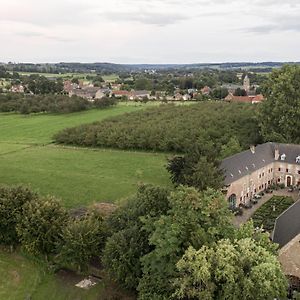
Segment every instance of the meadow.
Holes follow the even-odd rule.
[[[57,146],[53,144],[52,136],[58,131],[64,128],[102,120],[108,117],[142,109],[152,104],[145,105],[121,103],[115,107],[103,110],[93,110],[76,113],[60,115],[40,114],[24,116],[17,114],[0,114],[0,184],[26,184],[43,195],[53,195],[62,199],[63,203],[66,207],[74,207],[86,205],[96,202],[111,202],[118,203],[136,191],[137,186],[141,182],[163,185],[169,185],[168,173],[165,169],[165,154],[101,149],[91,149]],[[50,272],[46,267],[19,252],[9,253],[0,248],[0,272],[5,275],[0,280],[0,299],[17,300],[29,299],[38,300],[42,299],[57,300],[86,300],[105,299],[109,293],[116,299],[120,298],[118,293],[122,293],[122,298],[125,299],[123,292],[119,292],[117,287],[111,285],[109,281],[103,281],[89,290],[83,290],[73,286],[84,277],[70,277],[70,273],[64,276]]]
[[[52,136],[59,130],[67,127],[101,120],[112,116],[142,109],[148,106],[128,105],[123,103],[113,108],[102,110],[92,110],[78,113],[59,115],[40,114],[25,116],[14,114],[0,114],[0,183],[5,184],[26,184],[43,195],[53,195],[61,199],[66,207],[73,207],[85,205],[95,202],[118,202],[134,193],[140,182],[165,185],[169,184],[168,174],[164,167],[167,155],[162,154],[127,151],[119,151],[103,149],[90,149],[56,146],[52,144]]]

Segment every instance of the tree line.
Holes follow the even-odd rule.
[[[186,106],[164,105],[142,111],[126,114],[90,124],[66,129],[56,134],[54,138],[56,142],[81,146],[104,147],[111,147],[121,149],[134,149],[171,152],[180,153],[184,153],[189,149],[190,145],[198,145],[202,151],[214,153],[216,157],[220,157],[225,150],[232,144],[232,139],[239,145],[241,149],[246,149],[251,144],[255,144],[259,143],[261,138],[259,134],[258,122],[256,118],[256,106],[241,104],[234,104],[205,102],[197,104]]]
[[[81,272],[87,272],[92,259],[103,263],[106,272],[123,287],[136,293],[139,299],[227,299],[270,299],[286,296],[287,281],[281,270],[280,265],[276,257],[278,247],[269,240],[267,234],[255,230],[252,221],[237,230],[231,223],[232,216],[222,193],[212,189],[201,191],[191,188],[180,186],[174,189],[168,189],[150,185],[141,185],[135,194],[109,215],[104,215],[101,211],[89,208],[83,215],[75,216],[61,206],[60,202],[52,197],[41,197],[27,188],[19,186],[13,187],[0,186],[0,244],[14,248],[20,245],[25,251],[59,268],[66,267]]]
[[[52,94],[40,95],[31,95],[11,93],[7,94],[0,94],[0,112],[17,112],[23,114],[37,113],[41,112],[50,113],[68,113],[81,111],[93,108],[105,108],[116,104],[118,99],[105,97],[101,99],[96,99],[95,101],[91,102],[86,99],[80,97],[74,96],[70,97],[65,95],[56,95]]]

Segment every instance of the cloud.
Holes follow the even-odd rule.
[[[287,31],[300,32],[300,17],[298,16],[294,16],[286,15],[284,16],[279,16],[272,18],[271,17],[270,23],[262,25],[251,27],[245,29],[246,32],[255,33],[266,34],[270,33]]]
[[[105,12],[107,13],[101,15],[102,17],[112,21],[133,22],[139,22],[139,23],[152,25],[163,26],[174,24],[189,19],[189,17],[185,15],[177,13],[172,13],[152,12]]]

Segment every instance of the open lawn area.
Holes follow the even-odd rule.
[[[7,184],[16,184],[23,183],[30,186],[34,189],[45,195],[49,194],[62,198],[64,203],[67,207],[71,207],[83,205],[98,201],[103,202],[115,202],[126,197],[135,192],[139,182],[151,183],[163,185],[167,185],[169,181],[167,172],[164,167],[166,160],[164,154],[159,154],[135,152],[107,150],[97,150],[65,148],[52,145],[48,146],[34,146],[22,149],[20,149],[18,144],[15,152],[11,144],[4,144],[7,149],[7,154],[0,154],[0,182]],[[6,152],[1,143],[2,148],[1,152]]]
[[[1,249],[0,252],[0,270],[2,275],[0,279],[0,300],[22,300],[26,299],[37,300],[45,299],[50,300],[85,300],[108,299],[106,296],[117,297],[122,293],[123,299],[129,299],[118,288],[113,286],[105,280],[100,282],[95,286],[87,290],[76,287],[74,285],[86,277],[80,275],[76,275],[70,272],[60,271],[56,274],[47,271],[46,267],[29,259],[18,252],[9,253]]]
[[[166,162],[165,154],[110,150],[102,149],[95,150],[91,149],[62,147],[51,144],[53,134],[62,129],[67,127],[95,121],[127,112],[143,109],[149,105],[127,105],[123,103],[113,108],[102,110],[93,110],[77,113],[61,115],[50,115],[44,114],[24,116],[15,114],[0,114],[0,184],[25,184],[44,195],[53,195],[62,199],[65,206],[72,207],[86,205],[97,201],[106,202],[118,202],[136,191],[137,185],[141,182],[165,185],[170,184],[167,172],[164,166]]]
[[[102,110],[92,110],[75,113],[65,114],[39,114],[31,115],[9,114],[0,113],[0,143],[37,144],[44,144],[52,142],[52,136],[58,131],[67,127],[71,127],[82,124],[96,121],[100,121],[108,117],[138,110],[147,106],[133,105],[127,105],[123,103],[115,107]],[[1,144],[0,145],[1,150]]]

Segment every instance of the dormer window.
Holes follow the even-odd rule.
[[[285,161],[286,158],[286,154],[282,154],[281,157],[281,161]]]
[[[300,155],[296,157],[296,163],[300,163]]]

